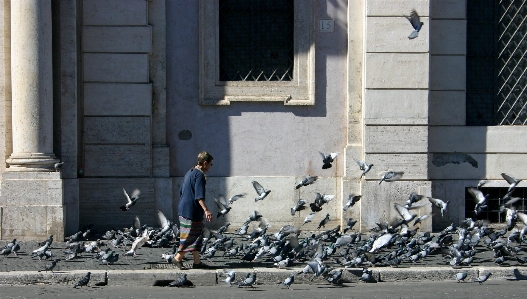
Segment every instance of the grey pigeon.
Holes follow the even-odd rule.
[[[420,21],[420,18],[414,8],[411,12],[409,17],[407,16],[405,16],[408,21],[409,21],[413,28],[414,29],[408,37],[410,39],[414,39],[414,38],[418,37],[418,33],[424,24],[424,23]]]
[[[56,172],[60,172],[62,169],[64,162],[59,162],[54,164],[54,168]]]
[[[306,207],[305,208],[306,201],[300,198],[295,206],[296,207],[291,208],[291,215],[294,216],[297,211],[300,211],[305,209]]]
[[[448,205],[450,202],[451,201],[446,201],[446,202],[440,199],[432,198],[433,197],[428,197],[429,201],[436,207],[440,209],[442,217],[443,217],[445,212],[447,211]]]
[[[217,218],[219,218],[221,216],[225,216],[231,209],[223,196],[219,196],[219,198],[216,198],[215,196],[214,200],[218,209],[218,211]]]
[[[349,230],[353,228],[353,227],[357,222],[357,220],[354,220],[350,218],[346,218],[346,226],[343,231],[343,233],[345,233]]]
[[[322,227],[326,227],[325,226],[329,221],[329,214],[326,214],[325,218],[321,220],[318,227],[316,228],[319,229]]]
[[[354,159],[357,163],[359,166],[360,170],[362,170],[361,177],[359,178],[361,178],[367,174],[365,173],[368,173],[374,165],[375,164],[368,164],[364,161],[359,160],[355,159]]]
[[[318,176],[310,176],[308,175],[299,183],[295,186],[295,189],[298,189],[304,186],[307,186],[314,183],[317,180]]]
[[[358,279],[361,281],[367,283],[376,283],[377,281],[373,278],[372,271],[365,268],[364,267],[363,272],[362,276]]]
[[[464,280],[467,276],[467,273],[465,272],[460,272],[456,274],[456,279],[458,283],[464,281]]]
[[[135,189],[132,193],[130,197],[124,188],[123,187],[123,192],[127,200],[127,203],[119,208],[123,211],[127,211],[131,208],[130,207],[134,206],[139,198],[140,192],[140,190],[139,189]]]
[[[518,184],[519,183],[523,180],[519,179],[516,179],[512,176],[508,174],[504,173],[501,173],[502,176],[510,185],[508,189],[507,193],[509,193],[515,189]]]
[[[224,271],[226,278],[224,281],[231,287],[236,277],[236,272],[234,270],[230,270],[228,271]]]
[[[476,280],[473,282],[478,282],[480,285],[487,280],[488,280],[488,278],[493,274],[489,272],[490,273],[486,273],[488,274],[478,276]]]
[[[387,246],[393,237],[393,235],[391,234],[385,234],[378,238],[374,241],[370,250],[369,251],[369,252],[374,253],[384,247]]]
[[[480,180],[478,183],[476,188],[478,188],[478,189],[483,186],[489,181],[485,180]]]
[[[85,286],[89,283],[90,279],[91,272],[87,272],[87,274],[76,283],[73,288],[76,288],[80,286],[80,287]]]
[[[394,202],[394,207],[398,213],[403,219],[406,223],[408,223],[418,216],[415,214],[411,214],[407,208],[399,204],[395,203]]]
[[[259,219],[262,218],[262,215],[258,213],[255,209],[255,211],[253,211],[253,214],[252,212],[248,218],[247,218],[245,222],[248,224],[249,222],[261,220]]]
[[[187,279],[187,274],[182,274],[182,276],[178,279],[171,282],[168,286],[171,287],[189,287],[193,286],[193,283]]]
[[[332,164],[331,164],[334,160],[340,153],[336,152],[328,154],[327,155],[321,152],[319,152],[322,157],[323,163],[322,169],[327,169],[332,167]]]
[[[250,273],[248,273],[246,277],[242,282],[241,280],[238,284],[238,287],[249,287],[254,288],[253,285],[255,283],[256,279],[256,273],[254,272]]]
[[[292,289],[291,288],[290,286],[294,283],[295,275],[294,273],[292,274],[281,283],[281,285],[285,285],[288,289]]]
[[[231,197],[228,199],[228,203],[231,204],[240,198],[242,198],[246,195],[244,194],[239,194],[235,195]]]
[[[483,192],[476,188],[471,187],[466,190],[471,194],[471,195],[476,203],[474,210],[476,215],[480,213],[479,212],[482,208],[486,206],[487,199],[489,195],[490,194],[484,195]]]
[[[326,278],[327,281],[332,284],[339,284],[342,277],[343,269],[338,269],[340,270],[335,270],[329,273],[327,277]]]
[[[255,202],[262,200],[271,192],[271,190],[267,190],[260,184],[256,181],[252,181],[253,187],[255,188],[256,192],[258,195],[259,196],[255,198]]]
[[[348,200],[346,204],[344,205],[343,210],[346,211],[351,207],[353,207],[361,198],[361,196],[359,195],[351,194],[348,196]]]
[[[308,214],[304,220],[305,221],[301,224],[303,225],[307,223],[311,222],[314,217],[316,213],[314,212],[310,212],[312,213]]]
[[[45,272],[50,271],[53,273],[53,269],[54,269],[58,261],[60,261],[60,259],[56,259],[56,260],[51,261],[51,263],[45,265],[43,269],[39,270],[38,271],[38,272],[45,271]]]
[[[387,182],[391,182],[396,181],[401,179],[404,174],[404,172],[398,171],[388,171],[384,173],[383,174],[379,182],[380,185],[383,181]]]

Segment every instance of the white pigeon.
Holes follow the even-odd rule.
[[[134,257],[138,256],[137,255],[136,253],[137,249],[144,245],[149,239],[149,231],[145,229],[142,235],[136,238],[132,244],[131,248],[127,253],[126,251],[125,255],[131,255]]]
[[[393,235],[388,233],[383,235],[378,238],[373,242],[372,247],[369,252],[372,253],[373,253],[379,250],[384,247],[390,242],[393,237]]]
[[[130,197],[124,188],[123,187],[123,192],[125,196],[127,199],[127,203],[119,208],[123,211],[126,211],[130,209],[131,206],[134,206],[139,198],[140,193],[141,193],[139,189],[135,189],[132,193]]]
[[[418,216],[415,214],[411,214],[407,208],[397,203],[394,203],[394,207],[398,213],[403,219],[406,223],[408,223]]]
[[[260,184],[256,181],[252,181],[253,186],[255,189],[258,195],[259,196],[255,198],[255,202],[262,200],[271,192],[271,190],[267,190]]]

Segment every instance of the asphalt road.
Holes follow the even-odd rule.
[[[373,284],[361,283],[353,283],[345,284],[341,287],[333,287],[326,284],[298,285],[293,285],[291,291],[284,287],[267,285],[258,285],[253,289],[246,289],[221,285],[209,287],[181,288],[155,287],[121,287],[117,286],[101,287],[86,287],[75,289],[70,286],[56,285],[8,286],[0,286],[0,298],[73,298],[77,299],[88,298],[282,298],[403,298],[521,298],[525,298],[527,290],[527,281],[517,281],[495,280],[490,279],[482,285],[472,282],[457,283],[453,281],[443,282],[386,282]]]

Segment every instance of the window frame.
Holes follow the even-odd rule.
[[[200,33],[199,58],[200,66],[199,79],[200,83],[199,100],[199,105],[228,105],[232,102],[282,102],[286,105],[314,105],[315,69],[314,21],[313,21],[315,1],[294,0],[294,61],[293,80],[289,81],[219,81],[219,0],[200,0]]]

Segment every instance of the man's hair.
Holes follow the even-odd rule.
[[[213,160],[213,156],[209,153],[205,151],[199,153],[197,159],[197,164],[200,165],[204,162],[209,162],[209,163]]]

